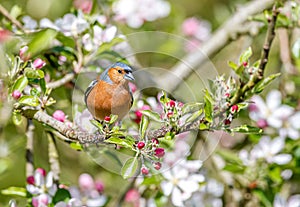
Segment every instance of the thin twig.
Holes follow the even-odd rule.
[[[58,157],[59,157],[58,154],[56,144],[56,142],[52,133],[51,132],[47,132],[48,138],[48,150],[49,158],[50,168],[53,173],[53,176],[54,182],[58,184],[59,182],[60,169]]]
[[[32,120],[28,120],[28,125],[26,135],[27,139],[26,150],[26,177],[33,175],[34,171],[34,167],[33,152],[33,146],[34,130],[35,128],[33,122],[32,124]]]
[[[268,29],[263,47],[262,53],[261,54],[260,63],[258,69],[251,77],[247,84],[238,89],[234,96],[231,100],[231,105],[233,105],[241,101],[243,101],[245,94],[255,86],[259,81],[263,79],[264,73],[269,56],[270,49],[274,38],[275,36],[275,30],[276,22],[278,14],[279,13],[277,9],[274,4],[274,6],[272,11],[272,17],[269,22]]]
[[[74,73],[70,73],[68,74],[67,74],[62,78],[56,81],[50,82],[47,84],[47,88],[49,88],[54,89],[64,85],[65,84],[73,80],[75,76],[75,74]]]
[[[173,92],[182,82],[184,80],[194,73],[197,68],[201,65],[206,62],[207,58],[218,52],[234,37],[238,37],[241,33],[248,34],[254,29],[252,24],[248,29],[248,33],[245,29],[241,31],[241,30],[248,21],[249,17],[262,12],[262,11],[271,7],[276,0],[256,0],[250,2],[242,7],[217,30],[208,41],[207,41],[199,48],[199,52],[193,52],[182,58],[180,62],[175,65],[169,72],[162,76],[157,78],[157,83],[161,84],[161,87],[170,92]],[[174,76],[179,77],[178,79],[174,79]],[[258,25],[257,24],[258,28],[262,25]]]
[[[23,26],[20,22],[10,15],[10,14],[0,3],[0,13],[7,19],[15,25],[16,27],[25,32],[25,30]]]

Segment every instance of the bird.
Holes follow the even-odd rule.
[[[98,79],[92,81],[86,90],[84,96],[84,98],[87,108],[94,118],[99,121],[104,121],[105,117],[109,116],[113,114],[118,116],[118,121],[121,121],[126,115],[129,111],[133,103],[133,96],[130,88],[128,83],[134,81],[135,79],[132,73],[133,71],[131,67],[124,63],[120,62],[116,62],[105,70]]]

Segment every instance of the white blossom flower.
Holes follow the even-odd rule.
[[[129,26],[133,28],[138,28],[142,26],[145,21],[153,21],[160,18],[166,17],[170,12],[170,6],[169,2],[162,0],[118,0],[120,1],[116,1],[113,5],[113,10],[116,14],[116,19],[119,20],[124,20],[127,24]]]
[[[88,110],[89,109],[84,109],[82,113],[78,111],[76,111],[74,120],[76,125],[82,130],[85,131],[92,133],[93,133],[98,129],[89,121],[94,119],[92,115]]]
[[[22,22],[24,23],[24,28],[30,30],[34,30],[36,29],[38,25],[36,20],[35,20],[29,16],[25,16],[22,18]]]
[[[299,207],[300,205],[300,194],[293,195],[288,198],[287,199],[278,194],[276,194],[273,205],[275,207]]]
[[[293,157],[289,154],[279,154],[285,146],[285,142],[284,138],[280,137],[278,137],[272,140],[269,136],[264,136],[260,139],[259,143],[250,151],[252,157],[258,159],[262,158],[266,160],[269,163],[275,163],[279,165],[283,165],[289,163]]]
[[[30,176],[27,179],[28,184],[26,186],[27,191],[34,196],[34,198],[32,202],[37,204],[36,205],[40,203],[44,203],[46,205],[45,203],[51,203],[52,198],[55,194],[57,190],[57,187],[53,179],[53,174],[50,170],[46,176],[46,173],[44,169],[38,168],[35,172],[34,177]]]
[[[199,183],[204,182],[205,179],[203,175],[195,173],[196,169],[199,170],[203,163],[199,160],[193,161],[182,160],[182,161],[169,170],[162,172],[162,174],[165,180],[161,182],[161,185],[164,195],[171,196],[171,200],[174,206],[184,206],[184,202],[190,198],[194,192],[199,191]]]
[[[57,19],[55,22],[56,27],[60,28],[59,29],[59,31],[63,32],[66,36],[76,36],[79,34],[80,34],[86,30],[89,26],[88,22],[84,19],[83,14],[80,12],[79,11],[77,16],[76,16],[73,14],[69,13],[64,15],[63,18]]]
[[[251,106],[249,115],[252,120],[257,121],[257,125],[262,128],[269,126],[274,128],[278,130],[279,135],[282,137],[288,137],[292,139],[298,139],[300,135],[300,112],[296,112],[292,107],[284,104],[282,104],[282,97],[280,91],[274,90],[268,94],[266,98],[266,102],[259,96],[253,96],[252,101],[256,104]]]

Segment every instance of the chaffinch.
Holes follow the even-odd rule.
[[[111,66],[106,69],[100,76],[100,78],[93,81],[91,83],[88,87],[85,93],[85,102],[89,111],[93,115],[95,119],[100,120],[104,120],[105,117],[111,114],[118,115],[118,120],[120,120],[127,114],[131,107],[133,102],[133,98],[132,93],[128,85],[129,81],[134,81],[134,78],[132,74],[132,68],[125,64],[120,62],[117,62]]]

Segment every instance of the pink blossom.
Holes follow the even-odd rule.
[[[66,117],[64,112],[60,110],[56,110],[53,114],[53,116],[52,114],[53,118],[61,122],[64,122]]]
[[[1,29],[0,32],[0,42],[4,42],[8,40],[10,38],[11,34],[12,33],[8,30]]]
[[[149,169],[147,167],[143,166],[141,169],[141,173],[144,175],[148,175],[149,173]]]
[[[28,184],[34,185],[35,181],[34,176],[28,176],[26,180]]]
[[[159,158],[163,157],[165,154],[164,148],[156,148],[155,151],[155,156],[157,156]]]
[[[18,99],[20,98],[22,94],[21,93],[20,91],[16,90],[14,92],[13,90],[12,97],[17,100]]]
[[[93,1],[91,0],[75,0],[74,3],[75,8],[82,10],[83,13],[88,14],[91,12],[93,5]]]
[[[128,202],[133,203],[135,207],[136,207],[140,206],[139,202],[140,196],[140,192],[139,194],[138,190],[134,189],[129,189],[131,190],[128,190],[125,196],[125,201]]]
[[[46,62],[39,58],[38,58],[36,59],[35,59],[33,63],[33,67],[36,69],[40,69],[46,65]]]
[[[200,25],[199,20],[198,20],[194,17],[192,17],[187,19],[183,22],[182,26],[182,30],[185,35],[190,36],[195,36],[198,30],[199,26]]]
[[[94,187],[94,181],[92,177],[90,177],[92,176],[86,173],[83,174],[82,173],[79,177],[79,186],[84,190],[92,190]]]

